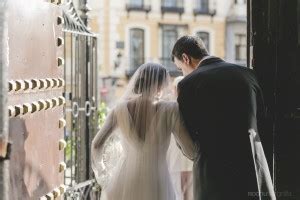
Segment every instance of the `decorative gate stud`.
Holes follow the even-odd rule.
[[[10,198],[26,200],[33,199],[60,199],[66,190],[64,183],[64,171],[66,168],[66,163],[64,163],[64,150],[66,147],[66,142],[64,139],[64,128],[66,124],[64,117],[64,109],[66,102],[63,92],[65,87],[64,72],[64,47],[65,43],[62,28],[64,21],[62,14],[62,0],[53,0],[49,1],[39,0],[29,0],[27,1],[8,1],[8,25],[9,47],[8,90],[9,138],[12,143],[12,151],[10,161]]]

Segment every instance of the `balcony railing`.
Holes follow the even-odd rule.
[[[183,14],[184,12],[184,8],[182,7],[173,6],[173,7],[166,6],[162,6],[161,8],[161,12],[164,13],[168,13],[166,12],[172,13],[176,13]]]
[[[216,11],[215,9],[203,8],[195,8],[193,12],[195,16],[200,15],[205,15],[214,16],[216,15]]]

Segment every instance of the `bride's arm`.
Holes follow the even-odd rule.
[[[105,142],[109,137],[116,127],[117,125],[116,118],[114,110],[112,110],[107,117],[104,124],[100,130],[96,135],[93,140],[91,146],[91,151],[92,167],[97,177],[97,170],[99,163],[99,159],[98,161],[99,156],[102,152],[104,145]]]
[[[116,126],[116,117],[113,109],[108,115],[105,121],[103,126],[102,127],[98,132],[94,138],[92,142],[92,149],[96,150],[101,151],[104,143],[106,140],[111,134],[115,128]]]
[[[176,140],[176,141],[180,148],[182,152],[185,156],[191,160],[195,159],[194,158],[195,152],[195,146],[187,130],[181,117],[177,106],[174,110],[173,118],[174,122],[173,134]]]

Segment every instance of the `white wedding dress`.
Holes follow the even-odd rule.
[[[104,144],[112,133],[116,134],[120,139],[122,150],[122,156],[118,157],[116,163],[112,165],[114,169],[107,169],[111,171],[111,176],[103,190],[103,199],[112,200],[177,200],[179,198],[174,189],[174,184],[170,175],[167,159],[167,153],[170,143],[171,133],[175,137],[177,144],[188,158],[193,159],[194,148],[193,143],[183,125],[179,112],[177,102],[164,101],[158,102],[149,102],[145,103],[147,108],[143,110],[133,112],[135,104],[137,100],[124,102],[116,106],[110,113],[105,123],[93,141],[92,148],[92,166],[98,182],[101,182],[100,177],[103,172],[102,159]]]

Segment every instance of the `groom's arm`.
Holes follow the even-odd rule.
[[[195,146],[189,130],[187,125],[188,115],[184,115],[184,114],[190,112],[188,111],[189,107],[186,105],[190,104],[189,94],[187,94],[191,91],[186,87],[186,83],[185,85],[184,81],[182,81],[178,83],[177,90],[178,97],[177,98],[178,106],[179,110],[178,111],[179,119],[176,125],[178,130],[181,130],[178,132],[182,132],[182,134],[189,144],[188,146],[192,147],[193,154],[194,154],[195,148],[194,149]],[[179,139],[176,139],[176,143],[178,147],[183,153],[187,158],[188,156],[190,160],[191,158],[192,160],[191,155],[185,155],[190,153],[185,153],[185,151],[182,147],[182,145],[179,141]]]
[[[192,88],[188,87],[188,86],[185,81],[182,81],[178,83],[177,89],[178,95],[177,100],[179,107],[179,112],[185,126],[188,131],[189,135],[193,138],[192,136],[192,132],[191,127],[189,123],[190,119],[188,118],[192,115],[187,114],[193,112],[193,103],[191,100],[192,97],[193,99],[193,95],[191,94]]]
[[[182,81],[178,83],[177,89],[177,93],[178,95],[177,100],[179,107],[179,111],[182,117],[184,122],[185,122],[185,118],[183,113],[185,113],[185,111],[186,107],[184,106],[186,103],[188,99],[187,100],[188,93],[187,95],[188,91],[184,89],[184,82]]]

